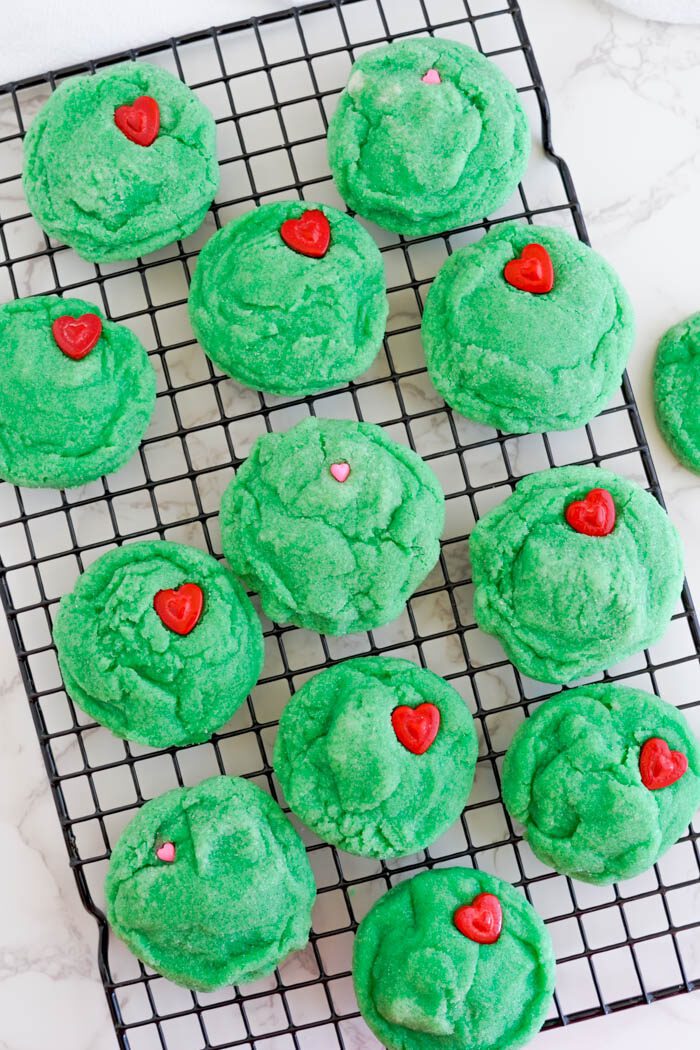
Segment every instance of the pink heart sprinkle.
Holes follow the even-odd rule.
[[[170,863],[174,862],[176,852],[175,845],[169,841],[162,844],[156,851],[156,855],[158,859],[166,863]]]
[[[336,481],[343,483],[346,481],[350,474],[350,466],[346,463],[337,463],[331,465],[330,472]]]
[[[425,75],[421,78],[423,83],[430,84],[437,84],[441,83],[441,78],[438,72],[435,68],[432,68],[427,71]]]

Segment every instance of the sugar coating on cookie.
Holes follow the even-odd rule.
[[[364,856],[385,857],[404,856],[422,849],[440,836],[459,817],[471,790],[478,748],[473,720],[464,700],[451,685],[430,671],[403,659],[364,657],[345,661],[314,676],[296,693],[282,714],[274,754],[274,769],[291,810],[320,837],[346,851]]]
[[[441,267],[427,298],[421,333],[431,380],[448,403],[466,417],[508,432],[536,432],[577,428],[590,420],[603,408],[617,390],[635,336],[631,303],[615,272],[597,253],[562,229],[508,223],[494,228],[478,242],[455,252]],[[536,246],[542,254],[542,261],[527,256]]]
[[[375,904],[358,928],[353,957],[353,977],[360,1013],[387,1050],[513,1050],[535,1035],[545,1020],[554,986],[555,966],[551,939],[541,919],[523,895],[506,882],[478,870],[454,867],[424,872],[395,886]]]
[[[411,450],[391,440],[380,427],[373,424],[308,417],[286,433],[262,435],[223,496],[220,517],[223,550],[235,573],[253,590],[259,592],[264,611],[271,619],[334,635],[370,629],[394,619],[437,560],[444,517],[444,497],[437,479],[427,464]]]
[[[120,468],[136,451],[154,410],[156,391],[155,375],[143,346],[128,327],[107,320],[100,309],[88,301],[50,296],[38,296],[12,301],[0,307],[0,478],[22,486],[64,488],[79,486]]]
[[[355,211],[387,229],[409,235],[436,233],[482,219],[506,202],[526,170],[530,147],[530,130],[516,91],[495,64],[464,44],[440,38],[421,38],[401,41],[367,51],[355,62],[328,129],[328,153],[331,170],[342,196]]]
[[[147,63],[124,62],[91,76],[74,77],[62,82],[34,119],[25,138],[23,186],[33,216],[48,235],[74,248],[83,258],[99,262],[133,259],[191,234],[201,225],[219,184],[214,118],[193,92],[174,75]]]
[[[659,344],[654,370],[654,394],[657,420],[661,431],[670,448],[684,466],[700,474],[700,313],[668,330]]]
[[[219,368],[251,388],[291,396],[309,395],[356,378],[370,366],[382,344],[388,310],[383,262],[377,245],[364,228],[349,216],[329,206],[296,201],[266,204],[231,221],[206,244],[199,256],[189,297],[189,310],[193,329],[204,350]]]
[[[568,682],[611,666],[659,640],[666,629],[681,591],[683,576],[682,550],[678,533],[657,500],[626,478],[589,466],[570,466],[539,472],[522,480],[512,495],[478,522],[469,541],[473,572],[475,617],[481,629],[499,638],[509,658],[522,673],[545,682]],[[610,514],[608,499],[600,499],[603,491],[610,497],[614,513]]]
[[[250,781],[219,775],[192,787],[175,789],[145,803],[127,826],[113,850],[105,887],[107,916],[112,929],[140,960],[180,986],[205,991],[256,980],[269,974],[290,952],[303,948],[308,938],[316,886],[302,841],[275,801]]]
[[[644,691],[606,684],[584,686],[548,701],[519,727],[506,754],[503,771],[503,800],[512,817],[524,826],[524,834],[537,858],[560,873],[592,883],[605,884],[639,875],[653,864],[683,834],[700,803],[700,749],[683,714],[673,706]],[[657,753],[647,770],[644,760],[650,748]]]
[[[206,740],[234,714],[258,679],[264,658],[261,623],[247,595],[232,573],[212,557],[196,549],[171,542],[155,541],[122,546],[99,557],[78,580],[73,591],[61,599],[54,630],[60,668],[69,696],[81,708],[120,737],[155,747],[189,744]]]

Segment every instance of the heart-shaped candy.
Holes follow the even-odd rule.
[[[650,790],[656,790],[664,788],[674,783],[684,775],[688,768],[688,759],[684,753],[677,751],[672,751],[666,741],[660,738],[650,738],[643,746],[640,753],[639,766],[642,782]]]
[[[322,258],[327,252],[329,247],[331,234],[330,225],[326,216],[320,209],[312,209],[305,212],[297,219],[289,219],[282,223],[280,230],[280,234],[284,242],[295,251],[303,255],[315,258]]]
[[[334,479],[340,483],[344,483],[350,475],[351,470],[350,465],[344,462],[331,464],[330,472]]]
[[[156,855],[158,859],[166,863],[173,863],[176,855],[176,848],[173,842],[167,841],[156,849]]]
[[[117,108],[114,115],[115,124],[129,140],[141,146],[146,147],[150,146],[157,138],[160,126],[160,112],[158,102],[153,98],[145,95],[136,99],[132,105],[124,105]]]
[[[614,530],[616,519],[616,510],[612,495],[606,489],[591,489],[583,500],[574,501],[566,508],[565,515],[566,521],[575,531],[590,536],[600,537],[609,535]]]
[[[541,244],[533,243],[524,247],[519,257],[512,260],[506,264],[504,271],[505,280],[512,286],[522,291],[534,294],[544,294],[550,292],[554,285],[554,271],[551,258],[547,250]]]
[[[502,910],[499,900],[495,895],[488,893],[483,893],[475,897],[471,904],[462,906],[456,910],[453,917],[454,925],[466,938],[481,944],[493,944],[499,939],[502,928]]]
[[[186,635],[190,633],[200,620],[203,609],[203,602],[204,596],[200,587],[193,583],[186,583],[175,589],[165,589],[156,593],[153,603],[155,611],[165,626],[179,635]]]
[[[424,703],[415,708],[405,705],[400,706],[394,709],[391,716],[392,725],[398,741],[409,751],[417,755],[422,755],[428,750],[435,740],[439,730],[440,722],[440,711],[433,703]]]
[[[441,78],[439,72],[434,68],[430,68],[421,79],[423,83],[428,84],[441,84]]]
[[[55,342],[64,354],[74,360],[79,360],[85,357],[96,345],[100,338],[102,330],[102,321],[97,314],[87,313],[77,317],[66,315],[57,318],[52,324],[52,332]]]

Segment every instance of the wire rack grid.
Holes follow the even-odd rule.
[[[503,219],[562,225],[586,240],[586,230],[568,168],[553,150],[546,96],[517,2],[510,0],[325,0],[291,11],[205,31],[7,86],[0,94],[0,300],[36,293],[74,294],[100,303],[110,318],[130,325],[148,348],[160,382],[155,416],[138,455],[117,474],[73,491],[20,490],[0,483],[0,589],[81,899],[99,923],[99,964],[119,1045],[130,1050],[209,1050],[253,1046],[258,1050],[356,1050],[378,1046],[358,1016],[349,972],[353,931],[370,906],[390,885],[426,867],[462,863],[486,869],[520,886],[550,926],[558,958],[557,990],[547,1028],[694,989],[700,982],[700,862],[696,827],[649,873],[618,886],[600,889],[572,882],[541,866],[517,835],[499,800],[499,765],[516,726],[553,688],[519,676],[495,641],[481,633],[473,620],[467,539],[475,519],[508,496],[518,479],[531,471],[565,463],[601,463],[661,493],[627,378],[613,404],[589,425],[575,432],[513,437],[452,415],[427,381],[419,340],[420,314],[430,281],[448,254]],[[447,496],[447,524],[439,563],[398,620],[372,633],[332,639],[265,621],[266,659],[262,679],[236,717],[206,745],[158,751],[122,742],[77,711],[63,690],[50,634],[57,602],[92,561],[117,543],[159,537],[193,544],[221,557],[217,515],[222,491],[260,432],[285,429],[308,413],[374,421],[422,455],[438,474]],[[386,652],[413,659],[443,675],[461,692],[477,720],[481,744],[474,789],[462,819],[425,853],[386,864],[341,854],[301,828],[319,888],[310,944],[265,981],[206,995],[183,991],[143,967],[108,932],[102,912],[104,878],[111,846],[141,803],[163,791],[220,772],[249,777],[281,799],[270,762],[278,715],[291,694],[307,677],[341,657]],[[490,221],[436,237],[407,240],[372,227],[386,262],[391,310],[383,352],[360,381],[312,398],[290,399],[260,395],[215,372],[194,342],[186,313],[187,288],[198,250],[216,227],[260,202],[297,196],[343,207],[328,173],[325,151],[326,125],[354,58],[369,46],[426,32],[459,39],[482,50],[514,80],[537,132],[527,181]],[[216,116],[222,183],[210,215],[198,234],[135,263],[93,266],[46,239],[29,215],[20,184],[22,136],[35,113],[61,79],[127,58],[158,63],[188,82]],[[605,675],[662,694],[700,722],[700,634],[687,588],[664,641]]]

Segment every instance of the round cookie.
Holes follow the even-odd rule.
[[[516,91],[496,65],[465,44],[440,38],[422,38],[401,41],[367,51],[355,62],[328,129],[329,165],[342,196],[355,211],[389,230],[412,236],[437,233],[482,219],[506,203],[526,170],[530,147],[530,129]]]
[[[461,814],[471,789],[478,749],[474,723],[465,702],[452,686],[433,673],[403,659],[364,657],[345,661],[314,676],[302,686],[282,713],[274,754],[274,769],[291,810],[321,838],[350,853],[381,858],[404,856],[421,850],[439,837]]]
[[[524,896],[508,883],[478,870],[455,867],[427,871],[397,885],[376,903],[359,926],[354,948],[353,977],[359,1008],[369,1027],[388,1050],[511,1050],[524,1044],[542,1027],[554,989],[555,965],[551,939],[542,921]]]
[[[263,609],[270,618],[335,636],[375,628],[399,616],[410,596],[437,561],[444,518],[444,497],[436,476],[418,455],[388,438],[382,429],[374,424],[308,417],[285,433],[262,435],[223,496],[220,519],[223,550],[233,569],[249,589],[259,592]]]
[[[680,462],[689,469],[700,474],[700,313],[673,327],[665,334],[658,347],[653,377],[656,414],[660,429],[667,443]]]
[[[79,578],[73,591],[61,599],[54,629],[59,664],[68,694],[83,710],[120,737],[155,747],[190,744],[206,740],[234,714],[258,679],[263,661],[263,641],[260,621],[245,592],[232,573],[212,557],[196,549],[171,542],[155,541],[122,546],[104,554]]]
[[[23,188],[33,216],[48,235],[71,246],[83,258],[98,262],[133,259],[191,234],[200,226],[219,186],[214,118],[193,92],[175,76],[149,63],[125,62],[105,69],[95,75],[70,78],[61,83],[32,122],[24,142]]]
[[[591,466],[570,466],[543,471],[523,479],[509,498],[477,522],[470,541],[474,589],[474,615],[481,629],[498,637],[509,658],[522,673],[542,682],[563,683],[596,673],[657,642],[666,629],[680,595],[683,578],[682,550],[677,531],[658,502],[640,487],[624,478]]]
[[[0,305],[0,478],[22,486],[64,488],[79,486],[119,468],[136,452],[155,406],[156,380],[145,350],[130,328],[108,321],[97,307],[83,300],[38,295]]]
[[[525,433],[577,428],[592,419],[617,391],[634,338],[633,308],[613,268],[588,246],[561,229],[514,224],[497,225],[475,244],[457,251],[442,265],[427,298],[421,332],[430,378],[447,403],[466,417],[508,432]]]
[[[312,907],[316,893],[313,875],[301,839],[273,799],[248,780],[219,775],[192,787],[175,789],[145,803],[124,830],[113,851],[105,886],[107,917],[112,929],[139,959],[170,980],[193,990],[210,991],[226,985],[254,981],[269,974],[291,952],[303,948],[308,941]]]
[[[594,884],[606,884],[636,876],[649,868],[684,833],[700,803],[700,749],[681,711],[646,692],[605,683],[585,686],[544,703],[517,730],[504,761],[502,785],[504,803],[514,819],[524,825],[524,834],[537,858],[558,872]]]
[[[364,227],[347,215],[329,206],[297,201],[266,204],[233,220],[211,238],[200,253],[190,292],[189,311],[194,332],[205,352],[219,368],[245,385],[258,390],[290,396],[312,394],[356,378],[370,366],[382,344],[388,310],[383,262],[379,249]]]

